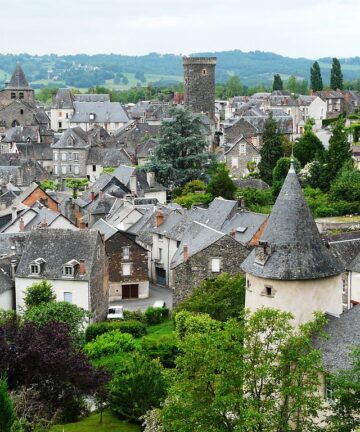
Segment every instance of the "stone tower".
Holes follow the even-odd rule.
[[[263,306],[279,309],[293,314],[296,325],[312,320],[314,311],[326,312],[337,316],[342,313],[342,283],[340,275],[344,269],[331,253],[322,240],[309,208],[304,198],[293,164],[292,164],[280,193],[273,208],[266,227],[256,247],[245,260],[240,267],[246,272],[246,307],[253,311]]]
[[[184,77],[184,104],[189,107],[195,112],[208,114],[210,118],[214,118],[215,110],[215,73],[216,57],[183,57]]]
[[[0,92],[0,105],[5,106],[9,105],[15,100],[21,100],[33,106],[35,102],[34,97],[34,90],[30,86],[23,71],[23,70],[18,63],[12,74],[10,81],[6,83],[5,89]]]

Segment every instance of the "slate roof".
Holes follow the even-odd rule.
[[[49,144],[43,143],[33,142],[35,143],[17,143],[16,146],[18,150],[22,157],[29,159],[42,160],[42,161],[47,160],[52,160],[53,156],[53,152],[51,147]]]
[[[108,223],[103,219],[101,217],[92,227],[92,229],[98,230],[100,233],[100,234],[104,235],[105,241],[107,240],[114,234],[118,231],[117,229]]]
[[[0,259],[0,295],[9,290],[12,290],[14,287],[14,282],[11,277],[11,259]]]
[[[329,372],[335,372],[341,370],[349,370],[352,366],[351,351],[360,345],[360,305],[357,305],[344,312],[338,317],[327,315],[328,321],[323,330],[327,333],[327,339],[319,336],[314,339],[313,345],[322,352],[325,369]]]
[[[63,133],[58,141],[51,145],[51,147],[56,149],[61,148],[83,148],[85,149],[90,147],[90,143],[88,141],[88,137],[86,133],[82,128],[78,127],[68,129]],[[72,142],[69,146],[68,138],[72,138]]]
[[[298,98],[298,104],[301,106],[308,106],[319,96],[304,95],[300,95]]]
[[[39,126],[16,126],[7,130],[4,137],[2,138],[2,142],[13,143],[11,142],[22,143],[26,143],[29,138],[33,142],[39,142]]]
[[[16,277],[28,277],[30,263],[39,258],[43,258],[45,262],[40,276],[50,280],[55,279],[63,279],[63,265],[72,260],[77,260],[84,259],[86,271],[84,276],[80,277],[76,271],[74,280],[90,280],[91,273],[96,270],[94,263],[96,256],[96,250],[99,234],[97,230],[81,230],[53,229],[49,228],[31,231],[23,253],[16,271]]]
[[[342,266],[325,246],[321,238],[309,208],[305,200],[294,168],[291,166],[282,188],[273,208],[266,227],[259,241],[268,243],[268,250],[272,250],[264,265],[258,264],[255,260],[255,250],[253,250],[243,263],[242,268],[245,272],[259,277],[282,280],[303,280],[323,278],[340,274],[344,270]]]
[[[108,149],[104,148],[92,147],[89,151],[87,159],[87,165],[100,165],[103,167],[117,167],[122,164],[128,165],[132,164],[130,159],[126,152],[122,149]]]
[[[122,106],[119,102],[74,102],[74,113],[70,121],[72,123],[107,123],[114,122],[125,123],[129,120],[127,114]],[[90,114],[95,113],[95,119],[90,121]]]
[[[78,94],[74,94],[73,98],[74,102],[110,102],[110,95],[108,94],[84,94],[80,93]]]
[[[19,63],[17,64],[9,82],[6,86],[6,89],[13,90],[30,90],[31,88],[26,78],[22,68]]]
[[[245,245],[247,245],[252,239],[264,222],[267,220],[268,216],[264,214],[250,212],[248,211],[243,211],[239,213],[236,213],[231,219],[226,221],[222,226],[221,231],[228,234],[233,230],[235,230],[235,240]]]
[[[70,89],[64,88],[59,88],[55,96],[54,101],[54,107],[58,109],[73,109],[73,96],[71,93]]]
[[[251,178],[248,178],[244,179],[234,179],[233,181],[237,187],[242,188],[251,187],[249,188],[262,189],[268,189],[269,185],[261,179]]]
[[[28,238],[29,234],[28,232],[23,232],[19,233],[0,233],[0,255],[10,255],[8,256],[17,255],[21,255],[25,247],[27,238]]]
[[[350,265],[360,252],[360,232],[353,233],[345,233],[324,239],[327,240],[330,246],[330,250],[335,257],[341,262],[345,269],[349,270]]]

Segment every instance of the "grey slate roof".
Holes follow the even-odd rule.
[[[85,131],[79,127],[75,127],[68,129],[63,133],[58,141],[51,145],[51,148],[57,149],[60,148],[83,148],[85,149],[90,147],[90,143],[88,141],[88,137]],[[71,138],[72,142],[68,141],[69,138]]]
[[[265,221],[267,220],[268,216],[264,214],[255,213],[246,211],[242,211],[242,212],[235,214],[231,219],[226,221],[223,225],[221,231],[225,233],[230,234],[231,230],[235,230],[235,240],[245,245],[246,245],[251,241],[253,237]]]
[[[73,109],[73,97],[71,93],[70,89],[64,88],[59,88],[55,96],[54,101],[54,107],[58,109]]]
[[[313,345],[322,352],[325,369],[329,372],[335,372],[341,370],[347,370],[351,368],[352,364],[351,354],[352,350],[360,345],[360,305],[357,305],[342,313],[339,317],[327,316],[328,322],[324,329],[328,336],[326,339],[319,336],[314,338]]]
[[[13,90],[22,90],[22,89],[26,90],[31,89],[31,88],[26,78],[22,68],[19,63],[17,64],[9,82],[6,86],[6,89]]]
[[[25,247],[26,241],[30,233],[24,232],[19,233],[0,233],[0,255],[21,255]]]
[[[3,136],[2,142],[13,143],[11,142],[21,143],[25,143],[29,138],[33,142],[39,142],[39,126],[16,126],[7,130],[4,137]]]
[[[323,243],[309,208],[304,198],[295,170],[292,165],[279,195],[272,210],[269,220],[260,240],[268,244],[268,248],[271,252],[264,266],[255,262],[255,250],[253,250],[243,263],[242,268],[245,272],[259,277],[283,280],[298,280],[317,279],[337,275],[343,271],[343,267],[330,252]]]
[[[73,98],[74,102],[110,102],[110,95],[108,94],[84,94],[80,93],[78,94],[74,94]]]
[[[129,120],[127,115],[122,105],[118,102],[74,102],[74,114],[71,119],[70,123],[94,123],[92,122],[101,123],[105,123],[114,122],[125,123]],[[90,116],[91,112],[95,114],[95,119],[90,121]]]
[[[30,263],[39,258],[43,258],[45,262],[40,276],[49,279],[62,279],[63,273],[63,265],[72,260],[76,260],[85,259],[86,274],[81,278],[76,271],[74,280],[90,280],[92,271],[97,271],[93,268],[96,252],[96,248],[99,234],[97,230],[83,230],[51,229],[45,229],[33,230],[30,234],[23,253],[16,271],[16,276],[21,277],[28,277]]]
[[[100,165],[103,167],[117,167],[122,164],[131,165],[131,161],[129,157],[123,149],[108,149],[104,148],[92,147],[89,151],[87,161],[87,165]]]
[[[106,222],[105,220],[101,218],[92,226],[92,229],[98,230],[100,233],[100,234],[104,235],[105,241],[118,231],[116,228]]]
[[[261,179],[251,178],[248,178],[244,179],[234,179],[233,181],[237,187],[242,188],[251,187],[249,188],[262,189],[268,189],[269,185]]]
[[[359,231],[354,233],[345,233],[324,239],[327,240],[330,246],[330,250],[335,257],[343,264],[344,268],[348,270],[350,269],[350,265],[360,252],[360,235]]]
[[[11,259],[0,259],[0,295],[9,290],[12,290],[14,287],[14,283],[11,277]]]
[[[53,154],[51,146],[48,144],[35,142],[30,144],[26,143],[17,143],[16,146],[19,152],[23,158],[39,160],[45,161],[46,160],[52,160]]]

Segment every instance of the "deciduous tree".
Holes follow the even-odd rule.
[[[44,303],[48,303],[53,301],[57,298],[52,288],[52,284],[47,280],[43,280],[39,282],[33,284],[25,290],[24,302],[27,310],[35,306],[38,306]]]

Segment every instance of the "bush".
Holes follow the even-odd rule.
[[[126,321],[122,321],[104,322],[92,324],[87,327],[85,335],[86,341],[87,343],[95,339],[99,336],[106,333],[114,331],[118,331],[121,333],[127,333],[131,335],[136,338],[143,336],[147,333],[145,324],[139,321],[133,320]]]
[[[175,360],[178,353],[178,348],[175,340],[173,335],[165,335],[158,338],[157,340],[144,338],[141,342],[141,346],[144,353],[152,359],[158,358],[163,366],[167,368],[171,368],[175,367]]]
[[[147,321],[145,315],[140,310],[134,311],[124,310],[123,315],[125,320],[133,320],[141,322],[145,324],[147,323]]]
[[[145,314],[147,321],[148,324],[150,325],[154,324],[158,324],[162,322],[168,318],[169,316],[169,310],[166,308],[160,308],[150,307],[146,309]]]
[[[134,351],[137,347],[133,337],[129,334],[125,333],[123,334],[116,330],[100,335],[94,340],[86,344],[84,348],[85,353],[93,360],[98,359],[105,356],[109,356],[125,352],[129,352]]]
[[[190,209],[193,205],[208,204],[212,201],[212,197],[210,193],[200,194],[193,193],[187,195],[181,196],[175,199],[174,202],[188,209]]]

